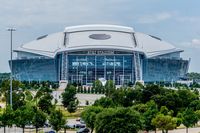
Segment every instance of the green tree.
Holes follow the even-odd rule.
[[[142,83],[138,82],[136,82],[134,88],[137,89],[143,89],[144,87],[144,85]]]
[[[81,86],[78,86],[77,91],[77,93],[80,93],[81,89]]]
[[[86,87],[84,87],[84,88],[84,92],[86,95],[87,91]]]
[[[10,80],[4,80],[1,85],[1,90],[0,90],[2,94],[6,95],[5,94],[5,93],[9,93],[10,87]],[[12,88],[14,92],[15,91],[22,87],[23,88],[22,86],[24,85],[20,82],[15,80],[13,80],[12,84]]]
[[[15,122],[16,126],[21,127],[23,129],[23,133],[24,133],[24,129],[26,125],[30,125],[32,121],[34,111],[33,113],[33,111],[32,107],[27,105],[23,106],[19,108],[15,111],[15,115],[14,119],[15,117]]]
[[[34,111],[33,116],[32,123],[35,127],[36,129],[36,133],[38,133],[38,128],[43,127],[45,123],[47,118],[45,114],[43,113],[45,112],[43,112],[39,109],[36,107],[34,107]]]
[[[77,109],[78,105],[78,101],[70,101],[69,105],[67,107],[68,112],[70,113],[74,113]]]
[[[148,102],[146,103],[147,109],[143,114],[144,120],[144,128],[146,131],[155,130],[156,130],[156,128],[151,122],[153,118],[155,118],[158,112],[158,108],[155,102],[153,101]]]
[[[125,107],[132,106],[133,104],[134,99],[135,101],[134,90],[131,88],[121,88],[124,89],[125,92],[124,93],[123,101],[122,105]]]
[[[52,95],[51,97],[52,90],[49,88],[45,86],[46,87],[40,87],[38,91],[37,89],[36,95],[34,97],[34,101],[35,101],[37,106],[38,106],[43,110],[44,110],[49,113],[48,109],[46,108],[51,107],[52,103],[51,105],[50,102],[51,104],[50,99],[53,99]],[[42,83],[45,85],[45,82]]]
[[[80,92],[81,93],[85,92],[84,91],[82,86],[81,85]]]
[[[168,133],[168,130],[171,130],[176,128],[177,126],[177,119],[169,115],[165,115],[160,113],[153,119],[152,120],[152,125],[153,125],[158,128],[162,130],[162,133]]]
[[[148,110],[148,108],[147,104],[139,103],[141,104],[137,103],[139,104],[136,104],[131,107],[132,109],[137,111],[142,114]]]
[[[12,105],[12,109],[15,110],[16,110],[21,107],[25,105],[26,101],[25,103],[25,96],[23,92],[21,91],[13,91],[12,96],[12,102],[13,100]],[[8,98],[10,101],[10,98],[8,95],[9,98]]]
[[[92,87],[97,95],[97,93],[101,94],[103,87],[102,83],[100,82],[102,81],[97,80],[96,79],[93,83]]]
[[[24,105],[24,99],[25,97],[22,91],[19,91],[19,88],[24,88],[24,86],[21,82],[14,80],[13,79],[12,85],[12,89],[13,91],[12,96],[13,100],[12,107],[15,111],[18,107],[20,107]],[[10,81],[8,80],[6,80],[2,82],[0,92],[5,98],[6,100],[6,104],[10,102]]]
[[[8,80],[10,77],[10,73],[0,73],[0,81]]]
[[[33,96],[31,92],[28,90],[27,90],[24,92],[25,96],[25,100],[28,101],[28,102],[33,100]]]
[[[108,80],[105,85],[105,94],[107,97],[111,97],[111,95],[115,92],[116,88],[115,84],[112,80]]]
[[[171,115],[171,114],[169,114],[169,113],[169,109],[165,106],[162,106],[160,109],[160,113],[165,114],[163,115],[168,115],[168,114]]]
[[[199,80],[200,78],[200,73],[190,72],[192,73],[188,73],[187,76],[187,78],[188,76],[190,80]]]
[[[134,87],[132,94],[133,99],[135,102],[136,103],[141,103],[142,99],[141,101],[142,97],[142,90],[141,86],[137,85],[135,85],[135,89]]]
[[[87,92],[88,93],[90,94],[91,93],[91,89],[92,88],[88,87]]]
[[[105,97],[101,97],[101,98],[95,101],[93,105],[96,106],[100,106],[104,108],[115,107],[116,106],[111,98]]]
[[[89,105],[89,101],[87,99],[85,102],[85,105]]]
[[[51,94],[47,93],[48,94],[45,94],[40,98],[38,103],[37,106],[44,112],[48,114],[50,114],[51,110],[53,107],[52,102],[53,96]]]
[[[197,116],[199,121],[200,119],[200,110],[196,110],[195,113]]]
[[[182,113],[178,112],[177,117],[176,115],[177,121],[177,127],[179,127],[182,123]]]
[[[105,87],[103,87],[101,93],[104,94],[105,94]]]
[[[151,98],[155,95],[159,95],[163,93],[164,91],[164,89],[163,88],[158,86],[159,85],[145,85],[147,86],[142,89],[141,102],[144,103],[148,102],[149,101],[153,99]]]
[[[36,92],[36,96],[35,94],[34,98],[36,101],[44,95],[43,92],[44,91],[39,90]]]
[[[64,107],[67,107],[71,101],[74,101],[78,98],[74,97],[76,96],[76,88],[74,86],[70,85],[70,86],[66,88],[64,92],[62,94],[62,102]]]
[[[14,112],[10,106],[7,106],[4,110],[0,118],[1,126],[4,127],[4,133],[6,133],[6,126],[11,127],[13,127],[11,126],[15,123],[14,118],[15,117]]]
[[[200,110],[200,100],[195,100],[191,102],[188,107],[194,110],[194,111],[199,110]]]
[[[108,108],[110,109],[105,109],[100,113],[97,115],[95,123],[95,129],[96,133],[125,133],[123,132],[130,133],[136,133],[140,130],[142,129],[142,119],[140,115],[137,111],[132,110],[129,108]]]
[[[91,128],[91,133],[93,132],[95,124],[94,126],[96,118],[96,115],[102,111],[104,109],[100,107],[90,106],[88,107],[86,107],[82,113],[81,116],[82,118],[85,122],[87,126],[87,127]]]
[[[65,120],[61,111],[59,110],[55,110],[53,111],[52,111],[50,115],[49,122],[51,124],[53,129],[57,132],[63,127],[64,127],[65,123]]]
[[[52,90],[50,88],[46,87],[40,87],[36,94],[34,98],[37,99],[39,99],[43,96],[47,94],[51,94],[52,92]]]
[[[197,123],[199,119],[197,114],[195,114],[195,113],[192,109],[186,108],[184,112],[182,114],[182,121],[184,125],[186,128],[186,133],[188,133],[188,128],[193,126]]]
[[[110,92],[110,97],[116,105],[125,107],[132,106],[133,104],[134,98],[133,93],[134,95],[134,90],[130,88],[120,88],[112,92],[112,95]]]
[[[94,91],[94,88],[92,86],[91,88],[91,92],[93,95]]]
[[[187,89],[179,89],[177,92],[179,96],[180,100],[181,98],[181,103],[180,103],[184,109],[185,108],[189,106],[187,105],[190,105],[190,103],[196,100],[199,100],[199,96],[192,92],[191,90]]]
[[[178,91],[173,90],[169,90],[165,92],[166,93],[156,95],[151,98],[157,103],[159,107],[164,106],[166,106],[169,110],[173,110],[174,112],[174,116],[176,116],[178,112],[182,109],[182,105],[181,100],[177,92]]]

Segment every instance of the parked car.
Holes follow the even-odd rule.
[[[76,126],[77,125],[71,124],[67,124],[64,126],[68,129],[74,129]]]
[[[82,128],[78,130],[77,133],[89,133],[91,131],[87,128]]]
[[[45,127],[43,128],[51,127],[51,125],[47,123],[45,123],[43,127]]]
[[[87,126],[84,124],[76,124],[75,127],[78,128],[85,128]]]
[[[84,120],[81,118],[77,118],[76,121],[82,123],[80,124],[85,124]]]
[[[80,119],[80,123],[82,124],[85,124],[84,120]]]
[[[78,118],[77,117],[76,121],[80,121],[82,119]]]
[[[25,128],[30,129],[36,128],[32,125],[26,125]]]
[[[68,129],[82,128],[85,128],[87,126],[84,124],[67,124],[64,126]]]
[[[54,133],[56,132],[52,130],[50,131],[44,132],[47,133]]]

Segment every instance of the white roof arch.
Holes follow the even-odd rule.
[[[184,50],[182,50],[178,48],[177,48],[171,44],[162,40],[159,38],[148,35],[143,33],[137,32],[134,33],[137,43],[137,46],[138,48],[143,50],[144,52],[144,54],[145,52],[148,58],[153,57],[169,53],[177,52],[181,52]]]
[[[82,25],[74,26],[66,27],[64,31],[65,32],[69,32],[67,33],[73,32],[88,31],[114,31],[123,32],[127,32],[132,33],[134,31],[133,28],[124,26],[113,25],[97,24],[93,24],[91,25]]]
[[[171,44],[154,37],[148,35],[143,33],[136,32],[130,27],[121,26],[113,25],[83,25],[79,26],[66,27],[64,31],[56,33],[41,37],[35,40],[25,44],[21,46],[14,51],[21,52],[19,51],[37,54],[53,58],[59,53],[63,51],[73,51],[93,49],[107,49],[127,51],[138,51],[143,53],[149,58],[164,54],[176,52],[182,52],[182,50],[178,49]],[[101,37],[99,38],[93,38],[89,37],[92,35]],[[101,38],[102,36],[107,38]]]

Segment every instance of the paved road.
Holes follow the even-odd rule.
[[[20,128],[15,127],[11,128],[6,128],[6,133],[22,133],[22,129]],[[175,129],[177,130],[172,130],[167,133],[185,133],[186,131],[186,129]],[[200,133],[200,127],[196,128],[189,128],[189,133]],[[26,128],[25,133],[35,133],[35,130],[27,129]],[[43,131],[49,131],[50,129],[51,128],[47,128],[43,129]],[[74,131],[67,131],[67,133],[77,133]],[[2,129],[4,128],[0,128],[0,133],[3,133],[4,130]],[[71,121],[70,122],[70,123],[74,123],[76,121],[73,120]],[[157,133],[161,133],[161,131],[157,131]],[[149,132],[152,133],[156,133],[154,132]],[[62,133],[64,132],[59,132]]]
[[[6,128],[6,133],[22,133],[22,129],[20,128],[15,127],[11,128]],[[3,133],[4,132],[4,128],[0,128],[0,133]]]
[[[22,129],[21,128],[13,127],[11,128],[6,128],[6,133],[22,133]],[[35,133],[35,129],[25,129],[25,133]],[[52,129],[48,128],[47,128],[40,129],[44,132],[49,131]],[[4,133],[4,128],[0,128],[0,133]],[[67,133],[77,133],[74,131],[67,131]],[[58,132],[60,133],[64,133],[64,131],[60,131],[62,132]]]
[[[171,130],[167,132],[169,133],[185,133],[186,131],[186,129],[175,129],[177,130]],[[188,131],[190,133],[200,133],[200,127],[196,128],[189,128]],[[156,133],[162,133],[161,131],[157,131]],[[155,133],[156,132],[149,132],[151,133]]]

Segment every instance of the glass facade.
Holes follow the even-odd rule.
[[[112,55],[84,55],[86,54],[81,55],[69,54],[68,57],[68,80],[70,83],[74,83],[74,82],[83,84],[84,85],[88,85],[92,84],[95,80],[102,78],[106,79],[107,80],[111,80],[115,81],[116,85],[121,85],[126,84],[133,81],[133,76],[134,72],[133,67],[133,60],[132,55],[127,55],[123,54],[119,55],[116,54]]]
[[[188,60],[184,60],[178,59],[180,60],[174,59],[144,59],[143,62],[143,80],[146,82],[164,81],[170,82],[174,81],[173,82],[178,80],[186,74],[188,70],[188,66],[189,62]]]
[[[13,60],[13,74],[15,79],[22,81],[58,81],[57,74],[56,61],[53,59],[22,59],[20,60]]]
[[[189,61],[176,58],[171,58],[175,56],[173,55],[162,57],[155,57],[150,59],[138,53],[139,60],[136,61],[136,53],[132,53],[121,51],[97,50],[93,50],[89,51],[82,51],[67,53],[66,54],[60,53],[54,58],[49,59],[41,58],[25,59],[21,59],[13,60],[13,74],[15,79],[23,81],[55,81],[66,80],[70,83],[79,83],[83,85],[91,85],[96,80],[103,78],[107,80],[114,80],[116,85],[122,85],[130,83],[134,83],[136,80],[140,80],[137,75],[141,72],[141,80],[144,80],[144,82],[167,81],[169,82],[178,80],[186,74],[188,70]],[[141,65],[135,65],[139,63]],[[64,72],[64,76],[62,75]]]

